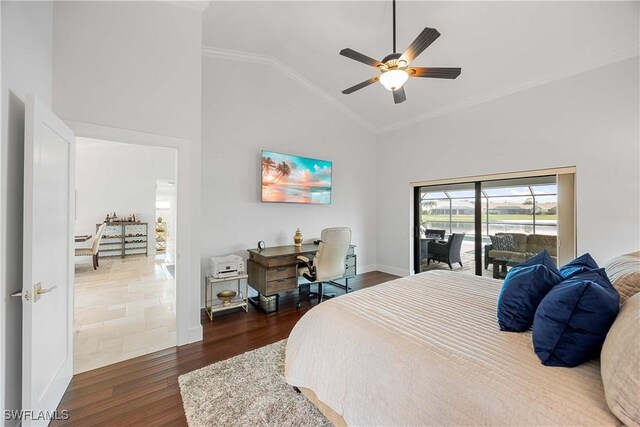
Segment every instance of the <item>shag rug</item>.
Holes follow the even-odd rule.
[[[296,392],[293,387],[287,384],[284,377],[284,366],[286,339],[278,342],[208,366],[188,373],[179,377],[179,385],[187,420],[190,427],[213,426],[306,426],[331,427],[330,423],[306,397]]]

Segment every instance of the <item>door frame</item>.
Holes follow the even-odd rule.
[[[192,237],[193,230],[191,226],[192,210],[191,196],[190,191],[192,187],[191,168],[192,158],[191,141],[186,139],[124,129],[115,128],[93,124],[73,121],[64,121],[74,131],[77,137],[91,138],[115,142],[176,149],[177,154],[176,165],[177,187],[176,232],[176,342],[178,346],[202,340],[203,330],[200,321],[200,247],[196,239]]]

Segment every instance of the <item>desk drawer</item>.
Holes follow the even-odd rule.
[[[271,295],[276,293],[294,289],[296,289],[298,285],[298,281],[297,277],[292,277],[290,278],[286,278],[268,282],[267,281],[266,292],[267,295]]]
[[[270,268],[266,270],[267,282],[270,282],[282,279],[285,279],[297,276],[297,268],[294,264],[294,266],[286,266]]]
[[[290,266],[296,266],[296,256],[284,256],[279,256],[267,258],[267,265],[269,268],[273,267]]]

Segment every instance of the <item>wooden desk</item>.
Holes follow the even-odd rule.
[[[292,245],[267,248],[263,250],[255,249],[249,249],[249,258],[247,262],[248,284],[260,294],[257,298],[251,298],[250,301],[259,308],[265,310],[260,304],[260,295],[269,296],[276,295],[281,292],[297,289],[298,285],[297,264],[296,258],[301,255],[312,259],[318,250],[319,246],[314,244],[303,244],[300,248]],[[348,278],[356,276],[356,263],[355,246],[350,244],[345,261],[346,270],[343,277],[346,281],[344,286],[348,287]],[[277,295],[275,309],[271,311],[277,311]]]

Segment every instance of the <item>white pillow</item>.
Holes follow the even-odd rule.
[[[640,292],[631,297],[623,304],[617,317],[606,337],[601,354],[601,373],[603,381],[606,400],[611,411],[627,426],[640,426]]]

